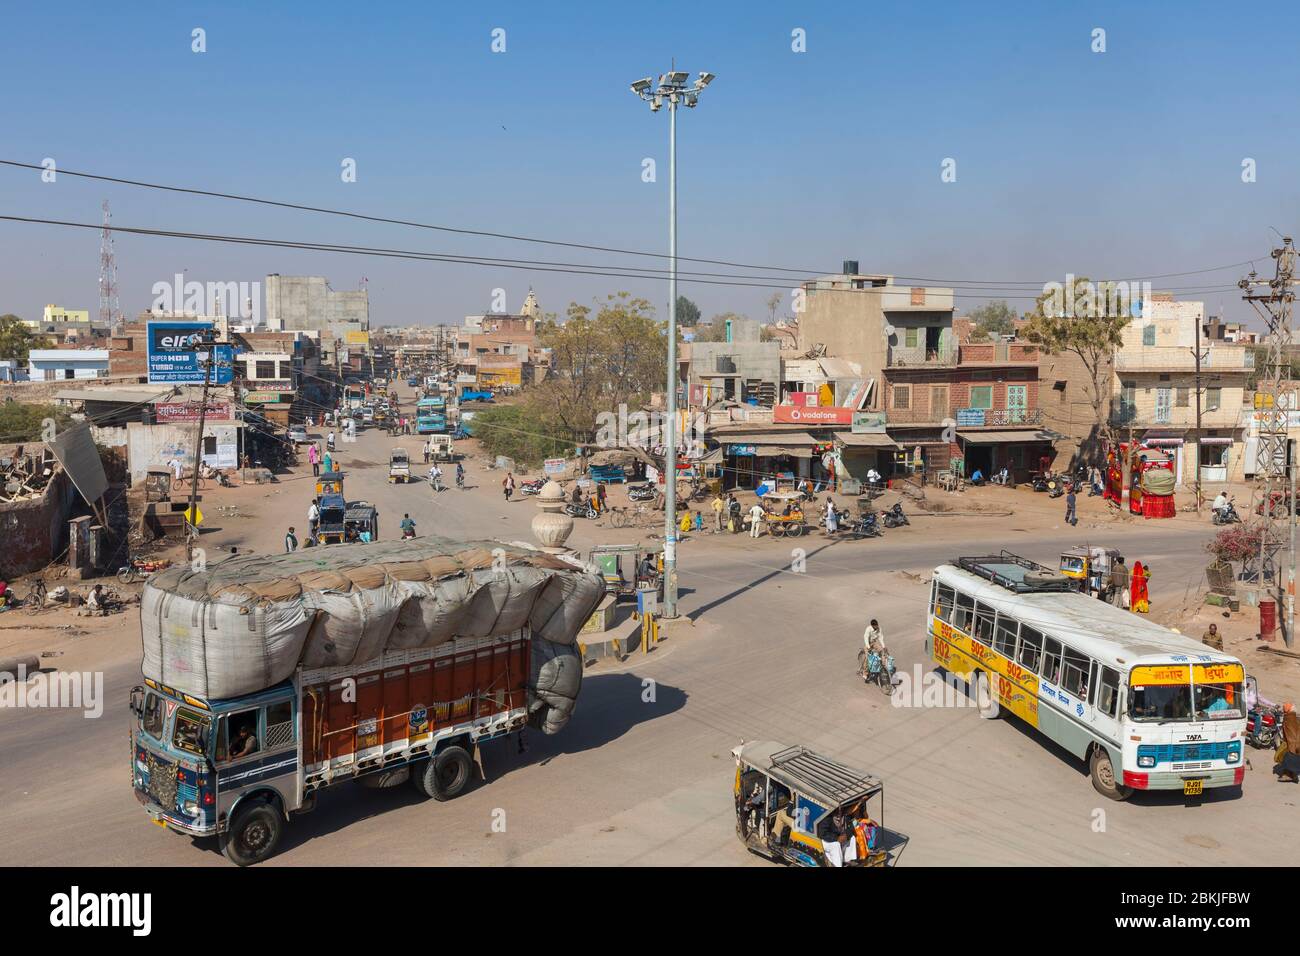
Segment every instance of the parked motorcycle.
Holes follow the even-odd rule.
[[[137,580],[145,579],[157,571],[171,566],[171,560],[153,560],[133,558],[128,565],[120,567],[117,573],[118,580],[124,584],[130,584]]]
[[[628,491],[629,500],[638,502],[653,500],[657,494],[657,489],[651,484],[647,483],[638,485],[629,486]]]
[[[884,513],[883,519],[885,528],[895,528],[910,524],[909,520],[905,514],[902,507],[901,502],[896,502],[890,510]]]
[[[521,482],[519,486],[520,493],[524,495],[535,495],[539,493],[545,483],[544,479],[539,478],[528,481]]]
[[[1253,690],[1253,694],[1247,693],[1248,700],[1253,696],[1257,701],[1256,705],[1248,709],[1245,739],[1250,746],[1260,749],[1275,749],[1281,738],[1281,731],[1284,714],[1282,707],[1259,698],[1256,678],[1248,675],[1245,679],[1248,690]]]

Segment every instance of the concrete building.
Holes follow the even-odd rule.
[[[892,276],[860,273],[856,261],[846,261],[840,274],[824,276],[803,284],[804,309],[798,318],[799,349],[810,354],[833,356],[856,364],[869,382],[879,382],[886,367],[949,365],[954,361],[955,345],[952,329],[954,298],[952,289],[902,286],[896,285]],[[872,387],[871,408],[880,409],[881,389]]]
[[[779,343],[754,341],[698,342],[682,344],[679,356],[687,362],[686,392],[688,405],[704,407],[726,400],[771,407],[779,401],[782,381],[781,351]]]
[[[334,291],[323,276],[285,276],[273,274],[266,277],[264,289],[267,331],[317,331],[321,333],[322,347],[335,340],[353,346],[364,344],[358,334],[369,332],[368,289]]]
[[[1177,482],[1184,486],[1195,483],[1198,466],[1201,484],[1239,480],[1244,476],[1245,432],[1248,424],[1244,398],[1247,381],[1254,370],[1254,353],[1246,346],[1214,341],[1201,341],[1201,428],[1197,430],[1196,325],[1205,321],[1202,302],[1177,302],[1160,293],[1147,304],[1147,308],[1123,330],[1123,344],[1115,356],[1111,423],[1119,439],[1139,441],[1167,452],[1175,459]]]
[[[0,382],[6,382],[10,383],[26,381],[28,377],[27,369],[23,367],[15,360],[0,360]]]
[[[892,366],[885,370],[884,409],[888,434],[911,459],[919,446],[927,473],[948,470],[960,458],[962,472],[969,477],[978,469],[986,478],[1006,467],[1018,482],[1039,469],[1042,456],[1054,457],[1054,433],[1043,427],[1043,414],[1039,404],[1039,350],[1036,344],[1013,342],[962,343],[950,356],[951,362]]]
[[[102,378],[109,374],[109,349],[32,349],[28,357],[28,377],[34,381],[50,381],[70,379]]]

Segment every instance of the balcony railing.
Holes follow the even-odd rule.
[[[955,421],[968,427],[993,426],[1042,425],[1044,418],[1042,408],[1024,409],[965,409],[955,410],[945,409],[936,411],[892,408],[886,412],[887,424],[914,424],[941,423],[945,421]],[[982,416],[974,413],[983,412]]]
[[[957,364],[958,350],[951,347],[943,347],[935,349],[929,349],[922,346],[894,346],[889,348],[889,367],[926,367],[953,366]]]

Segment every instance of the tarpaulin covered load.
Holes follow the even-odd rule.
[[[578,564],[539,551],[487,542],[463,543],[433,536],[404,541],[333,546],[284,554],[235,556],[200,571],[178,566],[151,575],[142,594],[143,675],[182,692],[213,700],[252,694],[289,678],[300,664],[307,668],[365,663],[390,650],[439,646],[452,638],[503,635],[528,627],[532,636],[529,720],[550,734],[563,727],[573,710],[583,670],[573,641],[605,593],[602,577]]]
[[[1141,473],[1141,489],[1144,494],[1155,496],[1166,496],[1173,495],[1175,490],[1176,475],[1173,471],[1163,468],[1150,468]]]

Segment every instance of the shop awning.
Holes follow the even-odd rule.
[[[1208,436],[1195,439],[1196,443],[1208,445],[1232,445],[1235,441],[1230,437],[1218,437]]]
[[[755,455],[759,457],[776,457],[784,455],[800,458],[813,458],[811,446],[804,447],[785,445],[775,445],[755,444]]]
[[[897,443],[885,433],[865,433],[835,432],[833,436],[847,447],[854,448],[895,448],[899,447]]]
[[[968,444],[992,444],[1033,443],[1048,442],[1053,440],[1052,435],[1036,429],[1001,431],[967,431],[958,429],[957,435]]]

